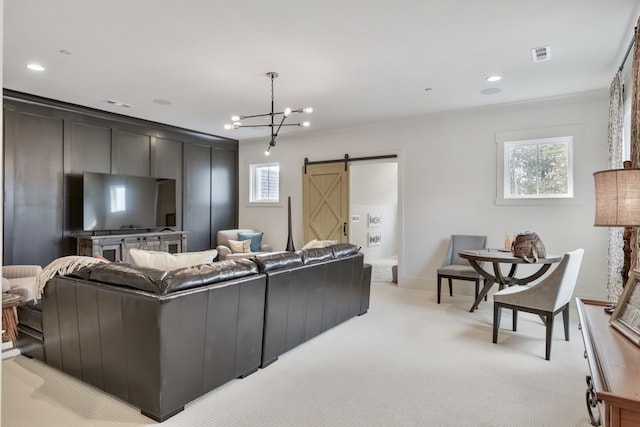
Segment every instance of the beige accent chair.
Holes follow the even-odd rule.
[[[556,268],[547,276],[538,283],[533,285],[517,285],[506,288],[494,294],[493,343],[497,343],[498,332],[502,308],[512,309],[513,313],[512,327],[513,331],[517,331],[517,311],[524,311],[539,315],[543,320],[546,327],[546,346],[545,359],[549,360],[550,356],[554,319],[555,315],[562,311],[563,315],[565,340],[569,342],[569,304],[572,297],[584,252],[583,248],[565,254]]]
[[[34,286],[36,278],[42,271],[42,267],[38,265],[10,265],[8,266],[2,266],[2,271],[3,293],[9,293],[23,296],[27,301],[34,300]]]
[[[219,260],[243,258],[253,258],[257,255],[267,252],[272,252],[272,246],[263,242],[261,243],[259,251],[255,251],[242,253],[233,253],[230,247],[229,240],[240,240],[238,234],[241,233],[260,233],[260,230],[250,229],[230,229],[228,230],[219,230],[217,233],[217,245],[216,249],[218,252]]]
[[[452,297],[452,279],[475,282],[475,298],[478,299],[480,281],[484,279],[470,264],[468,260],[461,258],[458,254],[459,250],[474,249],[482,249],[486,248],[486,244],[487,236],[467,235],[452,235],[449,244],[445,257],[440,267],[437,271],[437,303],[440,304],[441,300],[441,279],[445,277],[448,281],[449,293]]]

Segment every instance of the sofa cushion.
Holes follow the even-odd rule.
[[[260,272],[264,272],[286,268],[291,268],[303,265],[302,258],[299,253],[291,252],[277,252],[261,255],[257,255],[255,258],[255,262],[258,266]]]
[[[233,253],[247,253],[251,252],[251,241],[250,239],[244,240],[233,240],[231,239],[227,241],[232,252]]]
[[[104,283],[132,288],[149,292],[160,295],[162,279],[167,275],[167,271],[151,268],[138,266],[125,263],[100,263],[81,270],[74,274],[87,280],[96,281]]]
[[[237,260],[229,260],[219,261],[208,264],[202,264],[175,270],[168,273],[166,277],[162,280],[161,293],[164,294],[212,284],[256,274],[258,273],[258,266],[253,262],[246,259],[239,259]]]
[[[139,250],[141,249],[130,249],[130,254],[134,261],[135,265],[168,271],[180,268],[189,267],[200,264],[211,263],[216,258],[218,254],[216,250],[211,250],[196,252],[188,252],[172,254],[167,252]]]
[[[301,257],[302,255],[303,264],[307,264],[329,260],[334,259],[333,252],[329,246],[325,248],[315,248],[303,250],[300,251]]]
[[[336,258],[352,255],[358,253],[358,248],[356,245],[348,243],[341,243],[330,246],[330,248]]]
[[[261,250],[263,232],[249,232],[243,231],[245,232],[238,232],[238,239],[241,241],[250,240],[250,252],[260,252]]]

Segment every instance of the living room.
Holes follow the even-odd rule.
[[[469,104],[402,115],[393,100],[404,97],[414,105],[418,96],[424,105],[447,99],[445,77],[437,81],[428,72],[430,69],[446,69],[450,58],[452,63],[485,55],[498,65],[484,64],[488,74],[489,68],[501,68],[500,47],[463,49],[468,41],[460,41],[453,46],[461,50],[442,59],[435,58],[422,69],[426,77],[410,92],[405,86],[389,102],[395,109],[381,109],[365,120],[345,113],[345,118],[335,119],[341,110],[358,110],[350,104],[328,103],[321,109],[314,99],[326,93],[349,92],[355,98],[358,94],[356,80],[341,81],[341,66],[345,76],[352,75],[350,61],[338,55],[335,60],[317,60],[330,53],[302,45],[299,40],[290,41],[290,48],[274,42],[275,58],[255,60],[252,69],[235,70],[232,65],[213,72],[187,70],[181,80],[152,82],[158,98],[174,100],[177,107],[183,99],[176,92],[161,89],[166,86],[181,86],[191,74],[209,74],[212,81],[238,75],[247,83],[241,97],[219,96],[207,88],[199,101],[200,115],[184,109],[181,114],[156,103],[157,116],[141,118],[237,140],[237,222],[239,225],[264,230],[264,240],[284,250],[288,234],[286,196],[292,196],[292,234],[297,249],[305,245],[303,228],[302,171],[305,161],[396,155],[398,165],[398,234],[397,233],[398,288],[419,292],[415,298],[429,304],[435,301],[436,271],[443,257],[451,234],[482,234],[488,236],[488,247],[502,247],[505,233],[532,230],[540,235],[549,251],[561,254],[576,248],[585,248],[585,254],[574,296],[579,298],[607,299],[607,227],[594,227],[595,198],[592,172],[607,169],[609,85],[625,53],[640,11],[640,1],[607,6],[580,2],[559,6],[552,1],[519,9],[517,24],[501,26],[515,35],[532,30],[534,22],[547,22],[554,31],[544,38],[539,32],[524,49],[523,56],[530,55],[528,49],[550,43],[555,56],[547,63],[534,64],[527,56],[527,66],[505,72],[503,92],[486,95],[481,90],[497,87],[484,82],[486,75],[477,76],[479,82],[470,83],[452,69],[450,79],[460,79],[455,84],[467,89]],[[574,198],[539,203],[510,203],[500,200],[500,143],[506,140],[547,138],[571,132],[574,142]],[[268,110],[268,82],[263,73],[278,70],[275,94],[277,103],[281,98],[312,104],[315,110],[310,117],[312,128],[280,133],[267,161],[280,164],[280,203],[263,208],[249,202],[250,166],[267,162],[263,153],[268,143],[268,129],[248,133],[225,132],[221,126],[226,116],[212,119],[207,104],[215,104],[228,114]],[[93,100],[61,98],[56,95],[75,83],[90,85],[100,63],[88,67],[85,81],[62,81],[59,87],[47,88],[44,78],[29,88],[5,84],[14,81],[13,61],[21,45],[12,38],[12,31],[4,29],[4,88],[135,117],[136,108],[122,109]],[[599,77],[599,85],[589,85],[576,75],[576,84],[569,91],[532,83],[527,96],[514,100],[504,96],[509,94],[508,80],[535,75],[541,67],[549,68],[564,55]],[[575,56],[554,43],[555,32],[566,23],[569,33],[587,38],[586,46],[607,34],[609,44],[597,61],[581,63],[581,55]],[[244,40],[242,54],[233,49],[231,40],[218,43],[233,52],[224,60],[232,63],[261,45],[261,38],[280,22],[272,14],[251,40]],[[190,63],[171,41],[170,20],[164,14],[191,20],[178,13],[184,5],[170,5],[157,19],[167,25],[160,41],[167,45],[153,52],[171,52],[175,60]],[[46,19],[45,16],[31,16],[39,2],[24,2],[29,6],[17,7],[3,2],[4,20],[11,19],[9,30],[20,23]],[[391,87],[378,95],[378,104],[405,78],[415,83],[415,71],[398,64],[396,75],[379,75],[379,85]],[[68,53],[56,53],[55,62],[73,61],[91,48],[76,39],[61,38],[57,50],[68,49]],[[469,13],[454,28],[472,24],[478,14],[486,19],[493,13],[506,20],[509,8],[484,13],[481,6],[470,6]],[[554,8],[561,8],[565,20],[569,15],[566,11],[594,8],[584,15],[584,26],[554,18]],[[335,4],[345,17],[336,21],[337,28],[348,28],[349,20],[362,5]],[[386,36],[385,31],[375,31],[386,25],[378,13],[378,28],[358,28],[373,44]],[[300,56],[300,64],[281,66],[276,56]],[[328,69],[316,79],[303,78],[305,68]],[[313,127],[317,116],[319,125],[327,113],[338,123],[331,127]],[[105,93],[102,98],[129,100],[130,92]],[[191,13],[212,13],[204,1],[193,6]],[[630,88],[631,58],[624,64],[625,87]],[[523,13],[546,8],[546,20]],[[471,289],[455,287],[455,295],[469,299]],[[126,44],[126,36],[113,34],[113,45]],[[397,59],[393,50],[385,51],[385,62]],[[93,24],[87,19],[80,28],[89,31]],[[406,37],[427,37],[429,33],[406,34]],[[573,331],[572,343],[580,346],[578,334]],[[104,50],[99,55],[118,55],[117,51]],[[124,28],[134,28],[137,15]],[[301,8],[300,5],[285,4],[272,6]],[[236,17],[249,19],[251,11]],[[315,29],[319,35],[331,29]],[[145,102],[138,100],[131,103],[137,106]],[[594,14],[602,18],[594,24]]]

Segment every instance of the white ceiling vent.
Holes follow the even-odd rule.
[[[531,52],[532,58],[534,63],[539,62],[546,61],[551,59],[550,46],[544,46],[542,47],[538,47],[531,50]]]
[[[119,106],[125,108],[129,108],[133,107],[133,105],[110,99],[107,99],[103,100],[103,102],[109,104]]]

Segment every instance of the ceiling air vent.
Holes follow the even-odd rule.
[[[531,51],[533,62],[539,62],[546,61],[551,59],[550,46],[542,46],[544,47],[540,47],[532,49]]]

